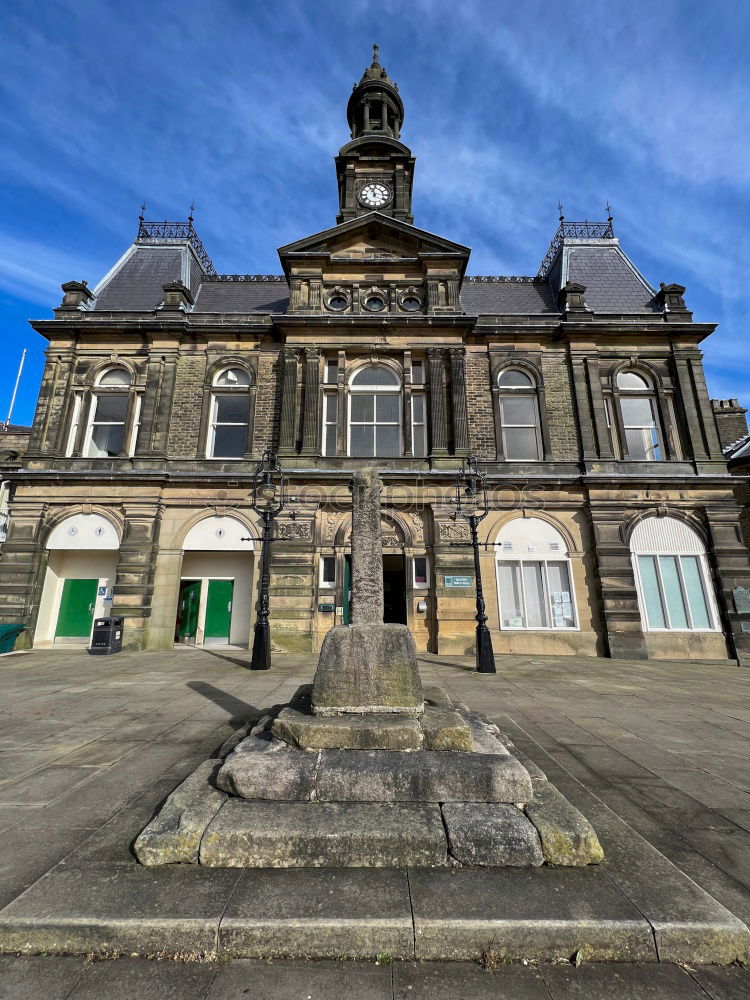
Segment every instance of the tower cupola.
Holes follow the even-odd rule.
[[[347,107],[347,116],[352,140],[342,147],[336,160],[339,195],[338,223],[375,211],[412,224],[411,201],[414,160],[408,147],[399,140],[404,116],[404,106],[396,84],[379,61],[378,44],[373,46],[373,61],[353,88]]]

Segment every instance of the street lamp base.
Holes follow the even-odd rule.
[[[496,668],[492,643],[490,632],[486,627],[479,625],[476,631],[476,668],[477,672],[488,673],[496,673]]]
[[[270,629],[268,623],[257,622],[255,628],[250,670],[266,670],[271,668],[271,652]]]

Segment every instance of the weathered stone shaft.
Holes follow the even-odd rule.
[[[382,540],[380,502],[382,483],[376,468],[365,468],[354,472],[352,487],[353,502],[351,549],[351,569],[352,573],[351,588],[351,621],[353,625],[382,623],[384,614],[384,598],[382,560]]]

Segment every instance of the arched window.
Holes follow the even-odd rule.
[[[207,458],[243,458],[250,448],[249,433],[251,377],[247,371],[241,368],[227,368],[214,375],[207,444]]]
[[[575,629],[577,625],[574,591],[567,546],[563,537],[552,525],[540,518],[515,518],[506,524],[499,533],[496,544],[497,582],[501,629],[541,630],[552,629]]]
[[[634,461],[660,461],[663,457],[662,438],[654,389],[642,375],[633,371],[622,371],[617,375],[616,382],[621,424],[621,447],[622,457]]]
[[[84,456],[97,458],[116,457],[124,453],[131,454],[137,429],[139,399],[133,409],[133,416],[131,434],[126,433],[130,401],[131,375],[125,368],[115,367],[103,372],[98,378],[90,399],[89,416],[84,451]],[[73,421],[74,427],[78,422],[77,410],[80,405],[76,400],[76,410]]]
[[[401,380],[391,368],[382,365],[360,368],[349,382],[349,426],[348,430],[349,454],[354,457],[397,457],[402,454],[401,431]]]
[[[719,628],[703,541],[691,527],[678,519],[670,517],[647,517],[638,524],[631,535],[630,543],[643,625],[649,631],[713,631]]]
[[[512,461],[537,460],[543,457],[542,441],[541,437],[537,387],[531,376],[524,371],[516,369],[506,369],[498,375],[499,399],[499,412],[504,458]]]

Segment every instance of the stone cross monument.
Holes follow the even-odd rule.
[[[382,484],[376,468],[365,468],[356,472],[353,479],[352,554],[352,625],[334,627],[326,635],[322,646],[312,694],[312,710],[314,715],[329,715],[391,713],[420,716],[424,706],[414,643],[406,625],[382,622],[384,610],[380,502]]]

